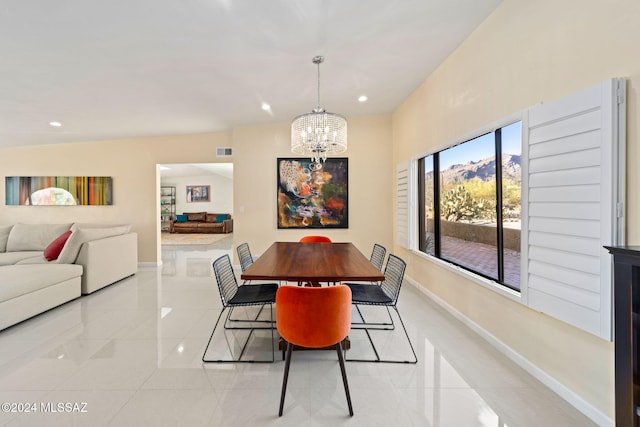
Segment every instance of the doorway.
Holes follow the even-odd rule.
[[[229,214],[233,219],[233,163],[201,163],[197,164],[159,164],[160,174],[160,216],[158,224],[162,234],[170,232],[169,220],[175,221],[178,215],[191,212],[204,212],[212,214]],[[194,191],[198,191],[198,197],[193,196]]]

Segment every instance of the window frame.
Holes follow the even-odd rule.
[[[415,189],[409,191],[417,197],[415,208],[415,219],[413,223],[413,235],[424,230],[424,219],[419,213],[421,209],[420,204],[422,197],[419,192],[424,190],[420,186],[418,177],[420,160],[434,154],[503,128],[517,122],[524,123],[525,111],[511,115],[465,134],[446,143],[437,146],[430,150],[419,153],[410,160],[410,167],[415,171],[413,183]],[[457,273],[474,282],[503,296],[522,303],[522,278],[520,291],[514,289],[493,279],[455,263],[424,252],[419,247],[423,238],[419,234],[417,239],[412,239],[412,244],[409,250],[414,254],[438,265],[450,271]],[[521,135],[521,156],[524,156],[524,125]],[[439,232],[439,221],[434,221],[434,230]],[[528,189],[521,187],[521,199],[525,198],[524,194]],[[436,218],[435,213],[440,211],[435,205],[434,218]],[[434,161],[434,170],[436,165]]]

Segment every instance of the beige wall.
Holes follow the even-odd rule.
[[[159,209],[158,192],[160,177],[156,164],[234,162],[234,243],[249,242],[255,255],[261,254],[273,241],[296,241],[309,230],[277,230],[276,225],[276,157],[290,157],[290,123],[276,125],[250,126],[223,133],[37,146],[0,150],[0,180],[7,176],[54,175],[104,175],[114,177],[114,206],[49,207],[5,206],[4,184],[0,184],[0,225],[16,223],[80,222],[131,223],[139,236],[139,262],[157,263],[161,258],[159,242]],[[349,195],[350,225],[348,229],[321,231],[336,241],[352,241],[368,256],[374,242],[389,247],[392,243],[392,215],[391,116],[384,115],[349,118],[349,149],[345,154],[349,159]],[[234,158],[215,158],[216,146],[234,147]]]
[[[636,54],[640,41],[640,3],[636,0],[601,1],[567,0],[542,0],[538,1],[506,0],[393,114],[394,163],[401,163],[446,143],[459,142],[462,136],[542,102],[546,102],[613,77],[622,77],[628,79],[627,148],[627,243],[640,244],[640,228],[638,224],[640,180],[635,162],[638,157],[638,90],[640,86],[640,56]],[[613,418],[613,349],[612,344],[527,308],[442,268],[415,254],[396,248],[409,262],[408,275],[517,353],[530,361],[589,404],[605,418]]]
[[[172,137],[150,138],[97,142],[48,145],[31,147],[0,149],[0,224],[5,225],[16,223],[81,222],[132,223],[132,231],[139,233],[139,261],[156,263],[160,259],[158,242],[159,238],[159,172],[156,165],[163,163],[216,163],[215,146],[231,146],[230,133],[218,133]],[[4,176],[32,176],[58,175],[80,176],[84,175],[113,176],[114,195],[112,206],[5,206]]]
[[[314,230],[276,229],[276,178],[278,157],[292,157],[290,150],[290,123],[267,126],[257,126],[238,128],[233,131],[234,155],[234,214],[237,221],[234,225],[234,243],[249,242],[253,255],[263,253],[273,241],[296,241],[302,236],[308,234],[325,234],[335,241],[352,241],[368,257],[374,242],[389,247],[392,243],[392,211],[391,196],[393,169],[391,162],[391,117],[386,115],[348,118],[348,150],[344,155],[349,158],[349,229]]]
[[[176,195],[176,214],[181,214],[185,212],[200,212],[204,211],[212,213],[228,213],[233,215],[233,179],[229,178],[213,173],[205,175],[174,177],[161,177],[161,185],[175,187]],[[210,185],[210,202],[188,202],[186,187],[195,185]]]

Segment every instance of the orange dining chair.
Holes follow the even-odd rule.
[[[276,294],[276,323],[279,334],[286,342],[287,346],[283,381],[279,411],[279,416],[282,416],[293,346],[308,348],[336,347],[350,416],[353,412],[348,385],[342,347],[342,342],[347,336],[350,330],[351,322],[351,290],[346,285],[316,288],[306,287],[284,286],[279,288]]]
[[[332,241],[329,237],[323,236],[312,235],[310,236],[305,236],[300,239],[300,242],[322,242],[331,243]]]
[[[318,235],[312,235],[308,236],[305,236],[300,239],[299,242],[304,243],[311,243],[315,242],[324,243],[332,243],[332,241],[329,237]],[[306,286],[310,286],[317,287],[321,286],[319,282],[307,282]],[[302,282],[298,282],[298,286],[302,286]]]

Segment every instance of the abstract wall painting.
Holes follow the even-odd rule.
[[[308,167],[311,162],[309,158],[277,158],[277,225],[278,229],[331,228],[348,228],[348,158],[328,158],[319,170],[313,170]]]
[[[112,177],[98,176],[7,176],[5,180],[5,193],[6,205],[43,206],[61,205],[65,206],[78,205],[113,205],[113,194]]]
[[[210,202],[210,185],[194,185],[192,186],[186,186],[187,203],[198,202]]]

